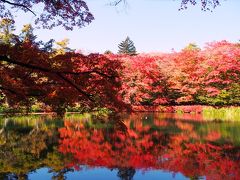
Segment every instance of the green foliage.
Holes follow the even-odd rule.
[[[226,105],[228,104],[230,99],[231,99],[230,96],[229,92],[225,90],[222,90],[218,95],[214,96],[207,96],[209,95],[203,96],[198,96],[197,98],[199,101],[200,102],[204,104],[212,105],[217,106],[222,105]]]
[[[239,104],[240,102],[240,83],[236,83],[232,84],[230,89],[229,92],[230,99],[229,102],[231,104]]]
[[[15,27],[14,22],[15,24],[14,20],[6,18],[2,18],[4,19],[1,19],[0,24],[0,43],[4,44],[8,44],[8,45],[12,44],[13,41],[15,36],[13,32],[15,31]]]
[[[204,95],[206,96],[200,96],[202,95],[197,96],[197,100],[201,103],[211,105],[217,106],[228,105],[238,105],[240,101],[240,84],[236,83],[235,83],[231,85],[228,90],[221,90],[220,93],[214,96]]]
[[[57,48],[53,50],[55,50],[55,55],[62,55],[68,52],[73,52],[74,50],[68,47],[69,43],[69,39],[66,38],[61,41],[57,42],[56,41]]]
[[[58,142],[57,139],[59,135],[57,128],[63,126],[63,122],[60,126],[59,124],[60,120],[54,121],[43,116],[20,116],[22,117],[5,118],[1,119],[0,123],[1,128],[0,139],[0,174],[9,174],[10,172],[16,175],[20,179],[25,176],[24,180],[29,172],[29,171],[34,170],[40,168],[44,165],[50,167],[53,172],[58,172],[65,168],[64,164],[68,159],[58,152],[57,146]]]
[[[46,106],[42,103],[37,102],[33,104],[30,109],[30,112],[36,112],[34,113],[41,112],[42,112],[46,109],[44,107]]]
[[[197,44],[193,43],[189,43],[183,50],[200,50],[200,49]]]
[[[183,114],[184,113],[183,110],[179,109],[177,109],[176,112],[178,114]]]
[[[71,112],[84,113],[90,112],[92,109],[90,109],[90,108],[80,104],[81,103],[76,103],[76,104],[72,106],[68,106],[66,109],[67,112]]]
[[[227,141],[232,143],[236,146],[239,146],[240,144],[240,134],[239,127],[240,123],[239,121],[237,122],[230,122],[232,123],[226,122],[215,122],[217,123],[207,122],[206,123],[196,126],[195,131],[202,137],[206,136],[210,133],[208,132],[213,132],[221,134],[221,137],[216,141],[221,144],[222,144]]]
[[[37,37],[33,32],[34,30],[31,24],[27,24],[25,25],[24,25],[20,35],[19,36],[23,42],[33,42],[31,43],[35,42],[35,41]]]
[[[118,45],[119,50],[118,53],[120,54],[135,55],[136,55],[136,49],[132,40],[128,37]]]
[[[2,103],[1,105],[0,103],[0,113],[2,113],[7,112],[7,111],[9,108],[7,104],[6,103]]]
[[[113,54],[113,52],[109,50],[107,50],[103,53],[106,54]]]

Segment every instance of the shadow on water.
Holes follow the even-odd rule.
[[[192,179],[235,179],[240,176],[240,132],[239,128],[240,122],[228,122],[202,121],[199,115],[189,115],[185,117],[175,114],[139,113],[133,114],[125,114],[105,116],[100,116],[93,114],[81,114],[68,115],[63,119],[54,119],[49,116],[34,116],[3,118],[0,119],[0,179],[27,179],[33,174],[41,173],[40,169],[48,168],[48,174],[54,179],[65,179],[72,174],[85,171],[92,175],[88,170],[93,169],[105,168],[116,171],[115,177],[124,180],[132,180],[139,171],[147,172],[158,171],[163,171],[173,175],[179,173],[184,177]]]

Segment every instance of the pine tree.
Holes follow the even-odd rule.
[[[131,41],[129,37],[128,37],[118,45],[119,50],[118,53],[121,54],[136,55],[136,49],[132,40]]]

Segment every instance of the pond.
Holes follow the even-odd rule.
[[[202,115],[186,114],[188,115],[170,114],[146,113],[137,113],[133,114],[124,114],[109,117],[92,114],[78,115],[79,114],[68,115],[63,119],[55,119],[50,116],[0,117],[0,179],[93,179],[111,180],[118,179],[127,180],[160,179],[238,179],[240,175],[240,121],[231,122],[227,121],[203,121]]]

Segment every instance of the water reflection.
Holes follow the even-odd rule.
[[[240,137],[239,122],[203,122],[198,115],[185,118],[171,114],[139,114],[123,114],[120,116],[108,117],[104,116],[100,117],[92,115],[72,115],[65,118],[65,120],[54,120],[49,117],[45,117],[41,116],[33,117],[4,118],[0,119],[0,179],[26,179],[37,169],[47,168],[53,179],[65,179],[69,175],[76,172],[83,172],[87,169],[106,168],[112,171],[116,171],[116,175],[117,179],[130,180],[136,176],[137,171],[147,172],[158,171],[162,170],[173,175],[179,173],[191,179],[238,179],[240,176]]]

